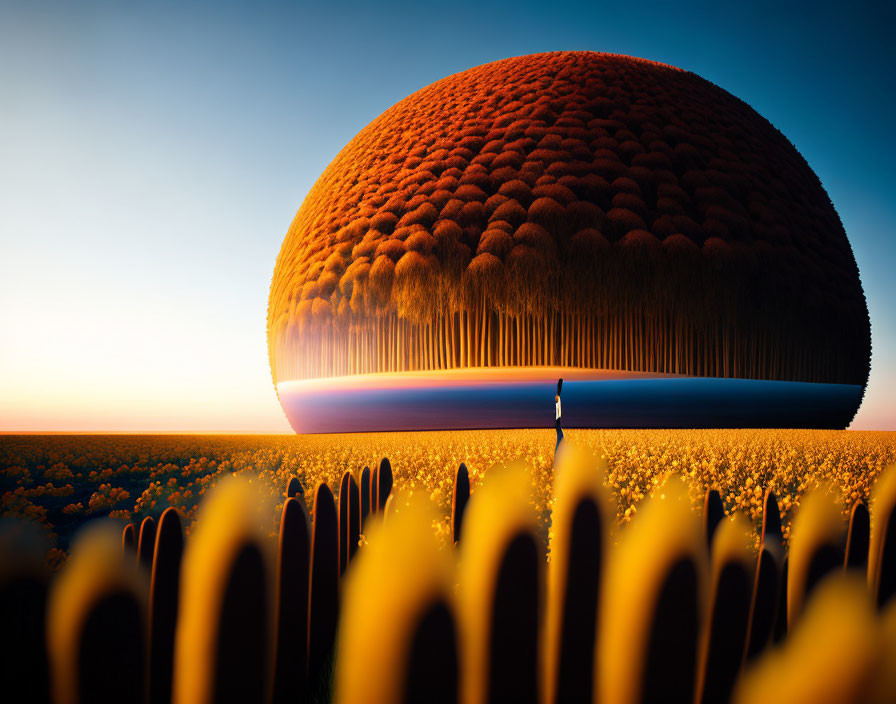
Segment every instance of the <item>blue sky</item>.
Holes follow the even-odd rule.
[[[840,213],[856,254],[871,314],[874,351],[870,386],[854,428],[896,428],[896,313],[893,303],[896,261],[893,123],[896,9],[883,3],[789,5],[785,3],[400,3],[22,3],[6,0],[0,12],[0,429],[288,431],[270,380],[265,339],[265,313],[271,273],[282,239],[303,197],[327,164],[356,132],[396,101],[445,75],[503,57],[559,49],[586,49],[627,54],[666,62],[698,73],[748,102],[786,135],[815,169]]]

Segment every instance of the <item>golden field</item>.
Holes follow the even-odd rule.
[[[520,461],[529,468],[537,510],[548,535],[555,431],[538,429],[283,436],[233,435],[162,436],[37,435],[0,437],[0,514],[25,517],[44,525],[59,548],[51,551],[50,562],[61,562],[72,534],[87,520],[106,516],[130,522],[175,506],[192,522],[201,496],[223,476],[233,473],[249,473],[272,499],[270,531],[275,532],[287,480],[298,475],[309,489],[322,480],[336,490],[342,472],[375,466],[386,455],[391,461],[397,491],[427,494],[443,518],[434,529],[447,538],[454,472],[461,461],[467,463],[474,492],[491,466]],[[693,504],[699,506],[706,486],[720,487],[727,512],[744,511],[758,524],[763,490],[770,486],[778,495],[787,537],[793,512],[804,490],[829,479],[841,490],[845,505],[867,497],[881,469],[896,461],[896,432],[877,432],[758,429],[735,430],[572,430],[567,431],[566,440],[584,445],[608,460],[608,482],[621,523],[633,517],[640,503],[666,475],[676,471],[689,479]]]

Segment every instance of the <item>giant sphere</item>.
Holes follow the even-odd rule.
[[[411,407],[438,403],[438,389],[463,387],[468,399],[500,384],[547,383],[548,379],[716,379],[790,383],[807,382],[842,393],[819,417],[751,415],[743,424],[845,426],[856,412],[870,369],[870,323],[855,260],[840,220],[817,176],[787,138],[744,102],[693,73],[647,60],[592,52],[556,52],[512,58],[472,68],[428,85],[385,111],[345,146],[310,190],[293,221],[277,259],[270,292],[267,329],[272,375],[289,418],[298,431],[446,427],[496,427],[531,422],[511,414],[497,421],[485,401],[458,418],[396,411],[396,419],[365,422],[350,415],[366,403],[365,413],[413,388]],[[342,401],[329,420],[316,424],[314,406],[335,393]],[[698,416],[684,412],[670,424],[705,425]],[[648,412],[643,423],[629,419],[623,424],[664,425]],[[596,415],[581,414],[580,424],[601,424]]]

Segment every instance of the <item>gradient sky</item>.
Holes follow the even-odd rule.
[[[560,49],[587,49],[640,56],[692,70],[748,102],[791,139],[817,173],[842,217],[856,255],[872,318],[873,350],[871,382],[853,428],[896,429],[896,259],[893,119],[896,101],[893,3],[758,3],[569,2],[335,3],[52,3],[5,0],[0,5],[0,430],[163,431],[289,431],[271,384],[265,336],[267,294],[276,255],[299,204],[324,167],[362,127],[398,100],[445,75],[509,56]]]

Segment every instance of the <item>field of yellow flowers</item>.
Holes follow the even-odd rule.
[[[55,546],[47,558],[56,565],[64,559],[70,538],[85,521],[100,517],[136,522],[172,506],[182,511],[189,526],[202,495],[224,475],[246,472],[271,499],[271,532],[275,532],[287,480],[298,475],[309,489],[322,480],[336,490],[343,471],[376,466],[383,456],[390,457],[397,491],[427,494],[444,517],[433,528],[447,539],[454,472],[462,461],[468,466],[473,492],[491,467],[520,461],[529,468],[537,509],[548,534],[554,448],[554,430],[487,430],[408,433],[386,433],[292,436],[225,435],[171,436],[114,436],[61,435],[0,436],[0,515],[29,519],[43,526]],[[742,511],[758,523],[764,488],[772,487],[779,498],[787,538],[792,513],[805,489],[829,479],[841,490],[845,506],[867,497],[881,469],[896,461],[896,432],[881,432],[751,429],[747,430],[568,430],[567,441],[583,445],[608,462],[607,483],[616,502],[619,522],[630,520],[641,502],[668,473],[680,473],[689,479],[694,506],[700,505],[705,487],[720,488],[727,512]]]

